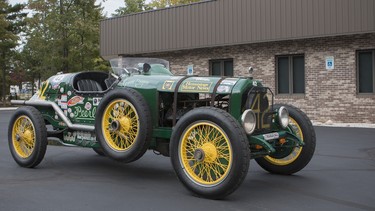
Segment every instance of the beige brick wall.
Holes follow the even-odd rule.
[[[368,34],[330,37],[290,41],[285,41],[253,44],[223,47],[188,50],[164,53],[147,55],[148,56],[164,58],[170,61],[172,72],[179,74],[186,74],[186,67],[190,64],[194,64],[194,74],[203,75],[208,75],[209,64],[209,60],[214,59],[234,58],[234,73],[236,76],[243,75],[247,75],[247,69],[250,65],[255,68],[254,78],[261,80],[265,86],[270,87],[274,92],[275,88],[275,55],[305,54],[305,67],[306,87],[304,96],[286,96],[276,95],[276,102],[292,104],[300,108],[307,113],[310,118],[315,121],[324,122],[331,120],[337,123],[375,123],[375,95],[365,96],[361,96],[356,93],[356,51],[362,49],[375,49],[375,33]],[[335,65],[335,69],[331,71],[325,69],[325,56],[334,56]]]

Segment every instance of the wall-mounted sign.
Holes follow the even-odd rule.
[[[193,69],[193,65],[191,64],[192,65],[188,65],[187,68],[187,75],[193,75],[194,74]]]
[[[333,56],[329,56],[327,57],[326,58],[326,70],[333,70],[334,68],[334,58]]]

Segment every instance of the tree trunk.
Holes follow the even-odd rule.
[[[6,71],[5,58],[5,54],[3,51],[2,56],[2,66],[1,64],[2,72],[2,91],[3,105],[5,108],[6,104]]]
[[[62,0],[60,0],[60,14],[62,26],[62,39],[63,45],[62,43],[63,59],[62,70],[64,73],[68,73],[69,71],[69,65],[68,58],[69,50],[67,42],[67,25],[63,17],[65,13],[64,8],[64,1]]]
[[[31,83],[32,89],[31,88],[32,96],[34,95],[34,77],[35,79],[34,74],[32,74],[32,79]]]

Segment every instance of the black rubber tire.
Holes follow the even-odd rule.
[[[243,181],[247,174],[249,168],[250,152],[248,140],[243,129],[237,121],[230,114],[223,110],[211,107],[203,107],[194,109],[185,114],[177,123],[172,132],[170,149],[171,161],[174,169],[179,179],[187,189],[198,195],[198,196],[213,199],[218,199],[223,198],[236,190]],[[186,128],[199,121],[205,121],[214,123],[221,128],[223,132],[227,135],[231,145],[233,158],[232,165],[230,171],[224,180],[218,184],[212,187],[207,187],[198,184],[192,181],[184,170],[180,160],[179,152],[180,148],[179,146]]]
[[[11,154],[14,159],[19,166],[28,168],[32,168],[38,165],[43,159],[45,155],[47,146],[47,131],[44,119],[40,112],[36,108],[28,106],[18,108],[11,118],[9,123],[8,132],[8,142]],[[13,126],[15,122],[20,116],[24,116],[28,117],[31,121],[34,127],[35,133],[35,146],[33,151],[29,157],[25,158],[20,157],[17,153],[14,148],[12,137],[13,130]]]
[[[150,109],[142,95],[134,89],[126,88],[122,89],[117,89],[110,92],[102,99],[99,106],[96,114],[97,118],[95,126],[96,130],[96,136],[99,143],[103,151],[106,156],[115,160],[127,163],[132,162],[142,157],[147,150],[149,146],[151,139],[152,131],[152,127],[151,114]],[[103,114],[108,104],[113,101],[118,99],[124,99],[130,102],[134,107],[138,115],[139,119],[139,133],[132,147],[125,151],[116,151],[111,148],[107,143],[103,135],[102,128],[102,124]]]
[[[94,152],[95,152],[99,155],[101,156],[105,156],[105,155],[102,148],[98,147],[99,148],[92,148]]]
[[[286,175],[290,175],[295,173],[301,170],[309,163],[313,156],[315,150],[316,142],[316,136],[314,128],[310,120],[304,112],[294,106],[278,104],[273,107],[275,108],[279,108],[282,106],[286,107],[289,113],[290,117],[296,121],[300,127],[302,131],[305,145],[303,147],[301,152],[296,160],[289,164],[285,165],[275,165],[271,163],[264,158],[257,158],[256,161],[262,168],[271,173],[278,174]]]

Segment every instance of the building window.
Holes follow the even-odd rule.
[[[233,59],[221,59],[219,60],[211,60],[210,63],[210,75],[215,76],[233,76]]]
[[[305,68],[304,55],[290,55],[288,56],[276,56],[276,67],[277,89],[277,94],[305,94]]]
[[[358,51],[357,56],[357,85],[358,93],[374,93],[375,87],[375,82],[374,84],[375,78],[375,50],[367,50],[365,51]]]

